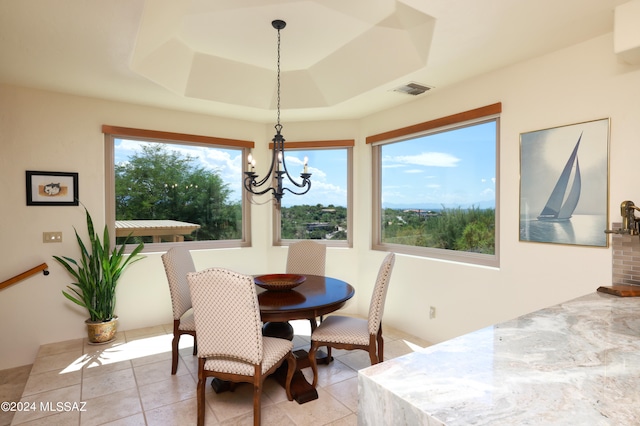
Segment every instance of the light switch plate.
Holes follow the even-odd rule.
[[[62,242],[62,232],[43,232],[43,242],[46,243],[51,243],[55,242],[58,243]]]

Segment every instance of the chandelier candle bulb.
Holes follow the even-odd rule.
[[[251,153],[249,153],[247,157],[247,163],[250,168],[251,172],[254,172],[255,168],[256,160],[253,158]]]
[[[304,158],[304,171],[303,171],[305,174],[308,173],[308,158],[306,155]]]

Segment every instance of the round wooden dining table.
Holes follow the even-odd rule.
[[[316,318],[335,311],[343,307],[348,300],[353,297],[355,290],[351,285],[339,279],[324,276],[306,275],[305,281],[293,289],[284,291],[273,291],[257,287],[257,296],[264,325],[263,334],[268,336],[285,338],[291,340],[293,336],[293,328],[288,321],[303,319],[311,320],[312,329],[315,328]],[[292,381],[291,388],[294,399],[300,404],[319,398],[316,389],[309,384],[300,370],[309,366],[308,354],[306,350],[294,350],[297,361],[297,368]],[[286,378],[286,366],[282,367],[274,375],[283,386]],[[325,362],[330,362],[329,358],[324,358]]]
[[[355,292],[353,287],[344,281],[330,277],[311,275],[305,275],[306,279],[298,286],[290,290],[282,291],[272,291],[257,287],[257,295],[262,319],[265,324],[267,335],[292,339],[293,335],[292,327],[289,335],[268,332],[269,325],[280,323],[288,325],[288,321],[299,319],[307,319],[312,320],[342,308],[349,299],[353,297]]]

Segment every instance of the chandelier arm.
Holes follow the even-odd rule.
[[[276,139],[279,137],[279,132],[273,139],[274,145],[274,149],[269,169],[265,176],[260,181],[256,182],[255,180],[256,174],[252,183],[252,187],[260,187],[267,183],[267,182],[273,178],[274,173],[274,169],[277,159],[277,143]],[[245,188],[249,189],[245,185]],[[266,191],[262,192],[263,193],[267,192]],[[253,191],[249,191],[253,193]]]
[[[259,187],[263,185],[269,181],[272,177],[274,169],[274,163],[275,155],[272,159],[271,164],[269,170],[265,176],[260,181],[256,182],[254,180],[253,186],[255,186]]]
[[[273,187],[269,187],[261,191],[256,190],[262,185],[258,185],[255,181],[254,177],[252,176],[246,176],[244,182],[244,188],[249,192],[255,195],[262,195],[270,191],[275,193],[275,189]]]
[[[303,195],[307,193],[311,188],[311,182],[309,179],[305,179],[305,184],[299,186],[302,187],[306,186],[306,184],[308,184],[307,189],[301,192],[296,192],[292,190],[289,188],[284,188],[282,189],[288,191],[291,193],[295,195]]]
[[[305,182],[310,182],[309,178],[308,177],[306,178],[301,176],[303,180],[302,183],[298,183],[289,173],[283,161],[283,167],[290,182],[294,184],[296,186],[300,188],[306,187],[307,183]],[[310,178],[310,174],[308,174],[309,176]]]

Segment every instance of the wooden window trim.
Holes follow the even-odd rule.
[[[170,141],[182,141],[214,145],[228,146],[242,148],[254,148],[255,144],[253,141],[248,141],[197,135],[169,132],[141,129],[123,127],[108,125],[102,125],[102,133],[109,134],[119,138],[131,137]]]
[[[351,147],[355,146],[355,140],[351,139],[346,139],[344,140],[333,140],[317,141],[313,141],[297,142],[299,141],[289,142],[290,141],[285,142],[285,149],[291,149],[298,150],[302,149],[325,148],[330,148]],[[269,142],[269,149],[273,149],[273,142]]]
[[[501,113],[502,111],[502,105],[499,101],[498,103],[493,104],[440,118],[394,130],[366,137],[366,143],[369,144],[402,137],[434,129],[469,121]]]

